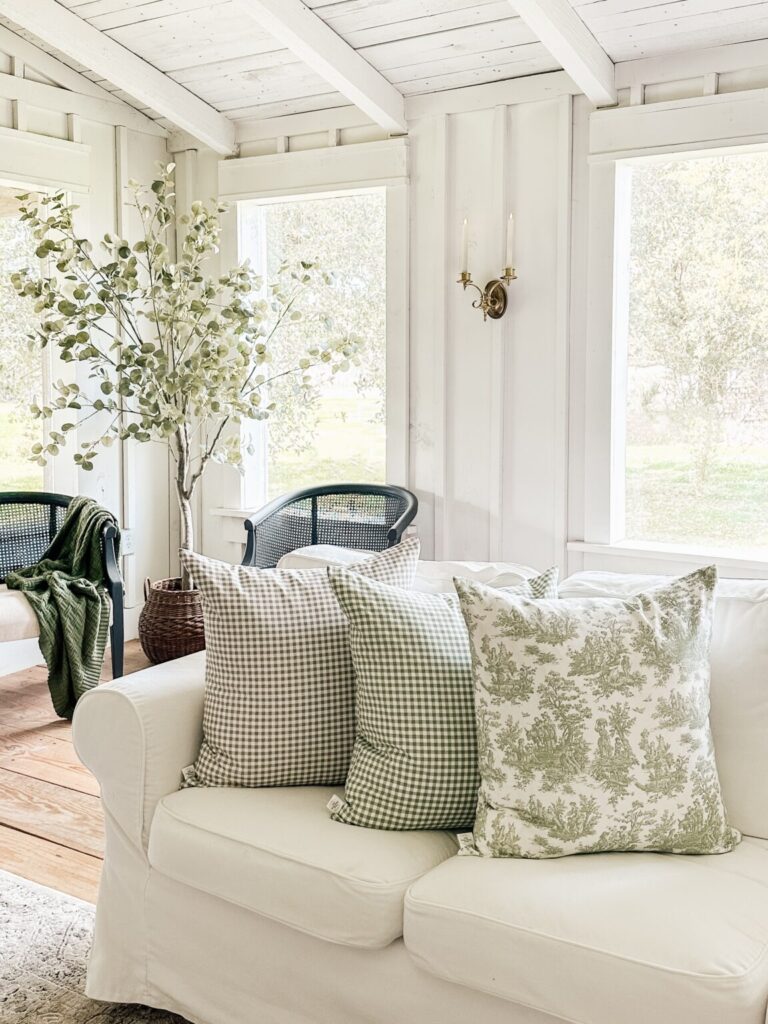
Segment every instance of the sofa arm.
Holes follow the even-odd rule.
[[[106,813],[138,848],[146,852],[151,821],[160,798],[180,788],[182,769],[195,760],[201,744],[205,666],[205,653],[200,653],[150,668],[90,690],[77,704],[73,722],[73,739],[77,754],[98,780]]]

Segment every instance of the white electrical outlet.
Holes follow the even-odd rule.
[[[122,555],[131,555],[135,554],[135,541],[134,530],[130,529],[125,529],[121,531],[121,551]]]

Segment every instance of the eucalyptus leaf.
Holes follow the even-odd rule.
[[[281,334],[307,315],[301,304],[309,285],[325,286],[333,277],[313,260],[283,261],[275,279],[265,283],[248,262],[213,276],[220,250],[222,205],[195,201],[184,216],[176,216],[172,165],[161,165],[148,188],[133,180],[128,182],[140,223],[139,237],[127,240],[107,233],[100,244],[106,259],[94,256],[91,242],[74,234],[73,207],[62,192],[40,198],[21,197],[21,214],[35,236],[40,260],[56,253],[56,272],[48,272],[46,264],[16,271],[9,277],[15,292],[31,303],[40,323],[30,342],[40,348],[53,344],[61,361],[85,364],[89,387],[57,380],[48,404],[31,411],[39,419],[50,420],[54,409],[73,409],[102,431],[73,455],[77,466],[90,471],[101,453],[118,439],[167,444],[176,469],[176,490],[183,521],[182,547],[192,547],[190,501],[210,461],[223,462],[242,470],[243,454],[254,449],[239,425],[264,419],[277,407],[270,395],[270,383],[292,381],[295,389],[308,389],[308,372],[322,365],[324,372],[342,370],[355,361],[360,339],[334,336],[331,323],[309,307],[316,336],[306,351],[281,357]],[[30,447],[30,456],[38,461],[58,454],[77,426],[70,422],[48,430],[47,442]]]

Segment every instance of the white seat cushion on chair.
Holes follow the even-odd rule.
[[[282,556],[277,564],[278,569],[305,569],[322,568],[330,566],[345,566],[352,565],[370,556],[371,552],[364,550],[352,549],[329,544],[318,544],[295,549]]]
[[[453,579],[458,576],[499,588],[517,586],[538,575],[541,571],[518,563],[458,561],[441,561],[419,560],[412,590],[427,593],[451,593],[455,591]],[[306,569],[330,566],[343,567],[350,566],[370,556],[370,552],[344,548],[333,545],[324,544],[299,548],[283,556],[277,566],[282,569]]]
[[[402,934],[404,895],[411,883],[457,851],[453,834],[439,831],[388,832],[359,828],[331,821],[325,806],[335,790],[329,787],[277,787],[256,789],[204,788],[183,790],[165,797],[157,807],[150,831],[149,857],[152,867],[176,881],[237,904],[272,919],[328,941],[353,946],[377,948],[386,946]]]
[[[0,643],[36,638],[39,634],[38,621],[32,608],[23,592],[15,590],[8,590],[4,583],[0,587]]]
[[[717,856],[686,856],[645,853],[592,854],[552,860],[453,858],[414,883],[406,898],[404,935],[406,946],[418,965],[441,977],[582,1024],[765,1024],[768,999],[768,843],[747,839],[732,852]]]

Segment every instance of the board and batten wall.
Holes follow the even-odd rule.
[[[570,214],[573,85],[560,73],[534,85],[507,82],[489,89],[463,90],[455,110],[451,98],[413,105],[407,140],[409,229],[402,258],[407,261],[410,314],[402,329],[408,333],[406,482],[419,497],[418,531],[426,558],[518,561],[536,566],[562,563],[565,553]],[[222,508],[240,509],[240,481],[234,472],[216,467],[205,483],[202,501],[202,538],[206,553],[235,561],[245,536],[237,512],[222,517]],[[508,213],[515,215],[515,257],[519,278],[511,285],[509,311],[501,321],[486,320],[471,304],[477,293],[458,284],[462,220],[469,219],[471,273],[481,285],[502,271]],[[305,135],[285,153],[268,143],[242,144],[241,152],[252,168],[261,153],[294,169],[310,147],[327,145],[328,132],[316,137]],[[196,155],[198,194],[212,195],[216,159],[202,151]],[[360,148],[381,138],[373,128],[360,129],[343,141]]]
[[[561,562],[565,543],[565,475],[570,173],[571,169],[571,95],[418,118],[409,125],[411,152],[410,482],[420,499],[419,529],[426,557],[517,561],[538,566]],[[508,213],[515,216],[514,258],[519,278],[510,285],[508,312],[501,321],[485,320],[472,303],[478,293],[459,286],[461,223],[469,219],[469,270],[480,285],[501,273]]]
[[[167,160],[167,135],[131,108],[100,97],[98,87],[4,28],[0,32],[0,79],[5,97],[0,99],[0,184],[19,187],[36,186],[48,191],[65,189],[79,208],[76,214],[76,230],[95,243],[107,232],[134,237],[140,224],[125,186],[130,178],[150,182],[157,162]],[[160,446],[121,444],[102,449],[91,472],[78,470],[71,458],[75,446],[71,442],[49,473],[50,486],[59,492],[91,495],[115,513],[124,528],[131,529],[134,553],[125,555],[123,564],[126,583],[126,628],[128,638],[135,636],[145,577],[159,578],[169,574],[169,504],[167,455]],[[51,366],[53,380],[73,373],[71,363]],[[77,440],[82,442],[97,425],[95,420],[77,429]],[[74,369],[82,388],[93,386],[82,367]],[[17,86],[21,100],[9,98]]]

